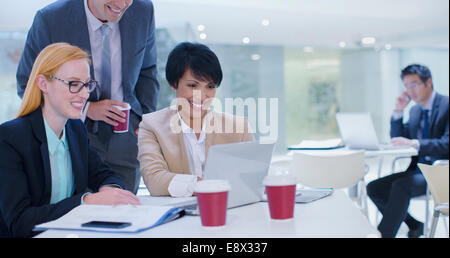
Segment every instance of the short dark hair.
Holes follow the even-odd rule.
[[[196,78],[207,81],[211,81],[218,87],[222,80],[222,70],[218,59],[214,52],[204,45],[199,43],[181,42],[169,54],[166,66],[166,78],[170,85],[177,88],[180,79],[184,74],[188,67]]]
[[[418,64],[412,64],[408,66],[401,71],[401,77],[402,81],[403,79],[406,75],[417,74],[425,85],[427,81],[427,80],[431,78],[432,78],[431,73],[431,72],[428,67]]]

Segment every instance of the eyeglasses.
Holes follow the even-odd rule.
[[[418,87],[420,84],[416,82],[411,82],[413,83],[407,84],[409,85],[405,84],[405,88],[408,90],[412,90]]]
[[[89,93],[93,91],[98,85],[98,82],[94,80],[88,81],[90,82],[85,83],[81,81],[68,81],[55,77],[57,76],[50,75],[49,77],[53,79],[55,79],[64,83],[68,85],[69,87],[69,91],[72,93],[78,93],[85,87],[87,87]]]

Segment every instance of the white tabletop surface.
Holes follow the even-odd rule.
[[[367,158],[371,157],[388,156],[392,155],[393,156],[415,156],[419,154],[416,149],[412,147],[408,148],[399,148],[383,150],[365,150],[365,155]],[[299,152],[311,155],[342,155],[355,152],[359,150],[353,150],[346,148],[337,148],[339,149],[321,150],[295,150],[288,152],[287,156],[292,156],[294,152]]]
[[[199,216],[186,216],[166,224],[135,234],[125,233],[106,233],[63,230],[48,230],[36,236],[38,238],[63,238],[67,237],[108,238],[122,238],[126,237],[135,238],[299,238],[303,237],[314,238],[321,237],[342,238],[354,238],[379,237],[379,233],[376,229],[346,195],[344,191],[336,190],[331,196],[306,204],[296,204],[295,209],[294,219],[287,221],[272,221],[269,214],[268,203],[261,202],[227,210],[226,226],[219,229],[202,228]],[[185,201],[193,198],[181,198],[140,196],[141,202],[145,205],[158,205]]]

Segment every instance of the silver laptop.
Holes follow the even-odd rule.
[[[251,142],[245,142],[216,145],[210,147],[205,165],[204,174],[204,179],[223,179],[228,181],[231,187],[228,196],[228,208],[233,208],[261,201],[264,190],[263,181],[269,170],[272,155],[274,147],[274,143],[268,144],[261,144],[256,141]],[[196,200],[188,202],[178,206],[185,209],[187,214],[194,215],[198,215]]]
[[[408,148],[408,146],[396,146],[389,144],[380,144],[377,137],[371,118],[370,113],[366,112],[342,113],[336,113],[336,118],[340,133],[343,140],[346,146],[350,149],[380,150],[395,149],[404,148]]]

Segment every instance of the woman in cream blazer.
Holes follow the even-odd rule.
[[[222,73],[219,61],[214,53],[207,46],[200,44],[183,42],[176,46],[169,55],[166,67],[166,77],[172,89],[176,91],[176,100],[174,105],[158,111],[144,115],[139,126],[138,141],[138,159],[140,163],[140,172],[149,191],[152,196],[165,196],[169,195],[174,197],[191,196],[196,182],[202,179],[204,166],[210,146],[220,144],[249,141],[253,141],[254,137],[246,118],[231,115],[210,110],[211,103],[214,99],[216,90],[222,79]]]

